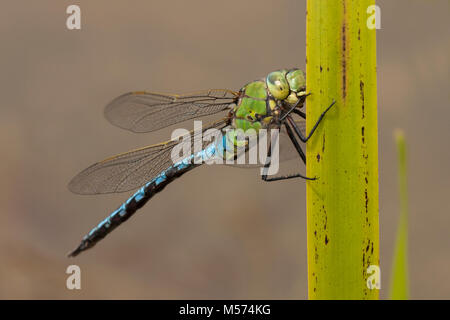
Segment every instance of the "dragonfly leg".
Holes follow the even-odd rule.
[[[315,180],[318,178],[310,178],[303,175],[299,173],[295,174],[279,176],[280,177],[268,177],[266,173],[265,172],[262,176],[262,180],[269,182],[275,181],[284,180],[295,178],[302,178],[306,180]],[[306,158],[302,149],[295,137],[293,133],[291,128],[285,123],[286,128],[289,136],[297,151],[305,164],[306,164]],[[266,164],[264,165],[264,169],[268,168],[270,165],[270,161],[271,160],[267,161],[271,156],[271,141],[269,145],[268,155],[266,159]]]
[[[294,110],[292,111],[306,120],[306,114],[303,112],[297,109]]]
[[[334,105],[336,101],[333,101],[329,107],[324,111],[321,114],[310,132],[307,137],[304,136],[301,131],[295,123],[292,118],[288,116],[287,119],[293,128],[295,132],[302,142],[307,142],[314,132],[325,115],[328,110]],[[294,110],[295,113],[300,115],[301,116],[306,119],[306,115],[302,112],[301,111],[295,112]]]
[[[306,114],[303,112],[295,108],[301,103],[303,104],[304,100],[307,96],[311,95],[311,93],[308,93],[301,97],[304,99],[300,99],[283,115],[280,119],[280,121],[284,120],[291,112],[293,112],[301,116],[305,119],[306,119]]]
[[[293,178],[302,178],[308,180],[315,180],[318,178],[312,178],[306,177],[302,175],[299,173],[300,174],[295,174],[287,175],[276,177],[268,178],[267,176],[263,175],[262,178],[265,182],[271,182],[276,181],[285,180]]]
[[[300,101],[301,100],[298,100],[280,119],[280,121],[283,121],[291,112],[295,111],[297,106],[299,105]]]
[[[301,147],[293,133],[291,128],[290,127],[287,123],[284,123],[286,129],[289,137],[295,148],[305,165],[306,165],[306,157]],[[290,116],[288,119],[292,119]],[[293,120],[292,122],[294,122]]]

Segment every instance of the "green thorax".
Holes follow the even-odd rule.
[[[253,129],[257,132],[263,127],[265,122],[266,122],[270,112],[268,111],[267,104],[268,93],[266,83],[264,80],[258,80],[249,83],[240,90],[240,96],[235,108],[234,119],[234,127],[237,129],[241,129],[245,131],[249,129]]]
[[[246,145],[245,141],[239,142],[237,138],[242,130],[247,137],[258,133],[260,129],[266,129],[273,128],[280,125],[280,115],[283,110],[292,106],[301,108],[306,95],[306,81],[304,72],[299,69],[295,68],[290,70],[284,69],[269,73],[264,79],[254,81],[247,84],[239,91],[239,95],[235,105],[230,113],[232,119],[231,126],[231,130],[227,130],[226,139],[226,149],[234,156],[233,146]]]

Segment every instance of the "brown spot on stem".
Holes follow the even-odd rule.
[[[363,125],[361,129],[362,139],[362,144],[366,143],[365,142],[365,128]]]
[[[362,108],[362,119],[366,118],[365,117],[365,112],[364,107],[365,109],[364,101],[365,103],[364,98],[364,83],[361,79],[360,81],[360,96]]]
[[[365,192],[365,209],[367,215],[368,212],[368,200],[369,202],[367,189],[366,187]]]
[[[346,64],[346,56],[347,46],[346,42],[347,40],[347,36],[346,31],[347,33],[346,18],[346,6],[344,1],[343,3],[344,19],[341,30],[342,36],[341,35],[342,41],[342,96],[345,101],[346,95],[346,82],[347,78],[346,71],[347,73]]]
[[[322,143],[323,141],[322,146],[322,153],[324,153],[325,147],[325,135],[323,135],[323,139]]]

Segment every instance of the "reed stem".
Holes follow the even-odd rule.
[[[374,4],[374,0],[339,0],[327,1],[307,0],[307,63],[306,67],[307,89],[311,94],[307,99],[307,132],[311,129],[323,110],[336,100],[336,104],[326,115],[323,121],[307,144],[307,175],[319,179],[307,182],[308,294],[310,299],[378,299],[379,291],[373,286],[369,288],[368,281],[375,285],[378,274],[371,266],[379,266],[378,172],[377,92],[376,81],[376,31],[367,27],[368,7]]]

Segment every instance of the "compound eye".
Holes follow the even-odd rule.
[[[271,73],[267,76],[266,81],[268,88],[271,94],[274,98],[278,100],[282,100],[286,98],[289,94],[290,90],[289,85],[283,73],[279,72],[280,71],[276,71]]]
[[[297,93],[301,91],[304,91],[306,87],[306,79],[305,74],[302,70],[296,69],[294,69],[287,73],[286,77],[289,84],[291,90]]]

